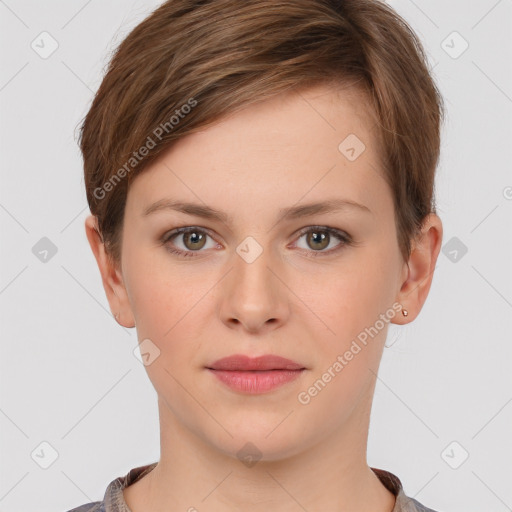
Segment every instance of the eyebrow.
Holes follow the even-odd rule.
[[[317,214],[331,213],[348,209],[356,209],[362,212],[374,215],[372,211],[365,205],[346,199],[337,198],[320,202],[304,204],[280,209],[278,215],[279,220],[291,220],[311,216]],[[203,205],[194,203],[178,201],[166,198],[157,201],[148,206],[143,212],[144,217],[156,212],[164,210],[172,210],[207,219],[216,220],[225,223],[230,223],[230,216],[225,212]]]

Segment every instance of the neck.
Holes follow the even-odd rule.
[[[300,510],[327,510],[359,512],[392,512],[396,498],[381,482],[365,461],[368,430],[369,414],[352,414],[352,425],[305,448],[300,446],[294,453],[279,453],[269,448],[269,436],[248,446],[242,439],[237,445],[243,449],[220,451],[199,434],[188,429],[175,417],[171,410],[160,402],[161,454],[159,463],[150,473],[124,490],[124,496],[131,512],[166,512],[170,509],[183,510],[207,510],[211,512],[266,512],[270,509],[288,512]],[[262,452],[251,461],[243,457],[257,449],[250,446],[267,446],[267,457]]]

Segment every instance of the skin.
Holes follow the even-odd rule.
[[[136,327],[139,343],[148,337],[161,353],[146,369],[158,396],[162,458],[154,470],[123,492],[131,512],[182,510],[244,512],[318,510],[391,512],[396,500],[367,465],[366,454],[370,413],[377,373],[388,328],[387,323],[308,404],[299,403],[298,394],[312,386],[361,333],[397,302],[409,311],[406,318],[399,312],[389,321],[401,325],[415,320],[427,298],[442,240],[442,222],[436,214],[428,215],[408,261],[403,260],[398,246],[391,191],[381,175],[378,145],[374,134],[375,119],[364,109],[364,99],[357,90],[334,90],[324,85],[289,94],[250,106],[182,139],[133,181],[126,202],[120,265],[110,265],[93,216],[86,218],[86,233],[96,259],[110,306],[122,326]],[[204,367],[218,359],[238,352],[249,355],[277,354],[301,363],[306,369],[299,378],[263,395],[246,395],[230,390]],[[279,208],[343,197],[367,206],[371,212],[350,209],[291,220],[279,220]],[[224,211],[232,218],[226,223],[165,209],[143,217],[143,210],[163,197],[192,202]],[[358,243],[345,245],[334,235],[323,245],[300,231],[314,225],[333,227],[347,233]],[[367,147],[355,161],[349,161],[338,149],[338,144],[353,132]],[[176,227],[200,227],[207,236],[205,246],[180,234],[165,245],[160,239]],[[250,264],[235,249],[250,235],[264,251]],[[248,468],[236,455],[250,441],[261,453],[261,460]],[[169,246],[193,253],[191,257],[180,257],[167,251]]]

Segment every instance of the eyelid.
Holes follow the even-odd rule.
[[[351,237],[342,230],[325,225],[310,225],[300,229],[296,236],[300,238],[300,237],[309,232],[315,230],[329,232],[330,234],[334,234],[341,238],[343,237],[348,239]]]

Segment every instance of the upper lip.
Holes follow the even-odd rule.
[[[264,370],[295,370],[306,369],[302,365],[291,360],[275,355],[265,355],[254,358],[241,354],[237,354],[222,358],[216,361],[206,368],[217,370],[245,371]]]

